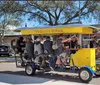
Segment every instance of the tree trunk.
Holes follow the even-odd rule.
[[[2,34],[0,32],[0,44],[2,44]]]
[[[1,43],[2,44],[4,44],[4,29],[2,32]]]

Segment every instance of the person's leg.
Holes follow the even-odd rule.
[[[55,68],[56,60],[57,60],[54,54],[51,54],[50,61],[50,66],[53,68]]]
[[[56,63],[59,68],[61,64],[61,58],[60,54],[57,58],[57,59]]]
[[[66,53],[64,52],[59,56],[61,56],[60,59],[61,65],[64,66],[65,65],[65,61]]]
[[[63,54],[63,65],[65,65],[70,64],[68,62],[69,56],[69,52],[67,51],[66,50]]]
[[[42,64],[42,56],[43,58],[42,54],[40,57],[39,55],[39,60],[41,66]]]
[[[20,57],[22,62],[21,64],[23,67],[25,63],[24,62],[22,52],[20,52]]]
[[[55,69],[57,58],[55,55],[53,58],[53,63],[54,61],[53,66]]]
[[[46,67],[46,60],[44,54],[42,57],[42,61],[41,65],[42,67]]]
[[[100,49],[97,49],[96,52],[96,59],[99,59],[100,57]]]
[[[20,56],[21,61],[24,62],[23,57],[22,53],[23,55],[23,50],[22,52],[21,48],[17,48],[18,52],[18,53]]]
[[[66,62],[69,66],[70,60],[71,52],[69,51],[67,51],[66,56]]]
[[[56,63],[54,59],[54,58],[53,54],[52,57],[49,57],[49,65],[52,71],[53,69],[54,71],[55,66],[55,62]]]
[[[40,59],[39,61],[39,56],[36,56],[35,61],[36,64],[41,64],[39,63]]]

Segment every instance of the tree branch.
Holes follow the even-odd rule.
[[[50,21],[49,25],[53,25],[52,19],[50,15],[48,13],[49,19],[49,23]]]
[[[41,11],[48,13],[48,14],[54,18],[56,17],[54,15],[49,12],[51,11],[46,10],[38,5],[37,3],[32,4],[28,2],[27,2],[29,5],[37,8]]]
[[[55,13],[55,17],[56,15],[55,21],[55,25],[58,25],[58,22],[61,12],[64,10],[60,8],[60,10],[57,16],[56,10],[57,11],[56,9]]]
[[[56,8],[54,14],[55,12],[55,25],[59,24],[58,23],[58,21],[57,10],[58,8]]]
[[[28,13],[35,15],[36,15],[44,20],[48,23],[50,24],[50,21],[49,21],[44,17],[41,15],[37,13],[33,13],[32,11],[20,10],[22,9],[18,10],[20,9],[13,11],[15,12],[20,12],[18,11]]]
[[[58,15],[59,18],[60,16],[60,15],[63,10],[63,7],[61,10],[61,7]]]
[[[73,19],[79,16],[79,11],[77,11],[74,16],[70,18],[66,21],[62,24],[64,25],[69,23],[67,22],[69,22]],[[83,7],[79,10],[82,12],[84,10],[87,5],[89,1],[87,0]]]

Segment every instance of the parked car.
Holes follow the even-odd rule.
[[[0,45],[0,56],[9,56],[10,54],[10,46],[4,45]]]

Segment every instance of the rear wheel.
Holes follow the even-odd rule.
[[[79,72],[79,77],[81,81],[85,83],[89,83],[92,79],[93,78],[93,74],[91,73],[89,69],[85,68],[81,68]]]
[[[11,55],[7,54],[8,57]]]
[[[25,69],[25,73],[29,76],[34,75],[36,71],[37,70],[30,65],[26,65]]]
[[[100,71],[96,71],[95,74],[97,77],[100,77]]]

